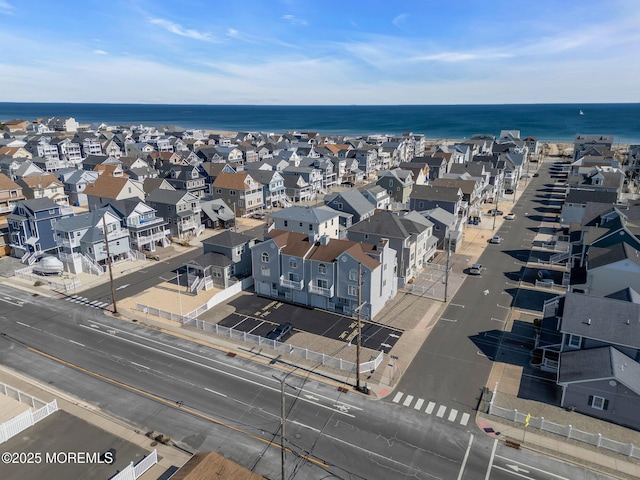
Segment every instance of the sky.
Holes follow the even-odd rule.
[[[325,0],[309,1],[287,0],[109,0],[0,0],[0,102],[76,102],[99,103],[328,105],[569,103],[640,102],[640,1],[636,0]]]

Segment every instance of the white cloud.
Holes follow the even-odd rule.
[[[299,26],[305,26],[309,23],[304,19],[301,19],[296,17],[293,15],[288,14],[282,16],[282,19],[294,25]]]
[[[170,32],[177,35],[182,36],[201,41],[212,41],[214,40],[213,36],[209,33],[205,32],[200,32],[196,30],[183,28],[182,25],[172,22],[168,20],[158,18],[150,19],[150,23],[160,26]]]
[[[3,14],[12,15],[14,10],[14,7],[7,2],[3,0],[0,0],[0,14]]]
[[[513,57],[512,54],[501,53],[481,52],[476,53],[468,52],[442,52],[440,53],[410,58],[409,61],[434,61],[454,63],[459,62],[479,60],[500,59]]]
[[[94,49],[92,53],[93,53],[97,55],[107,55],[108,53],[106,51],[98,49]]]
[[[402,25],[409,16],[408,14],[404,13],[397,16],[393,19],[391,23],[395,26],[402,29]]]

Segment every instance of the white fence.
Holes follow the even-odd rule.
[[[136,310],[162,318],[166,318],[179,322],[184,326],[189,326],[218,335],[268,348],[285,354],[292,355],[343,371],[356,372],[356,364],[352,362],[297,346],[280,342],[242,331],[201,320],[191,314],[182,316],[146,305],[136,304]],[[360,364],[361,371],[369,370],[374,371],[384,359],[384,352],[380,351],[378,356]]]
[[[494,405],[493,400],[489,403],[489,414],[497,416],[517,423],[528,424],[529,428],[535,428],[546,431],[611,451],[637,459],[640,459],[640,448],[630,443],[623,443],[603,437],[600,433],[596,434],[585,432],[572,427],[571,425],[563,425],[552,422],[542,417],[534,417],[520,412],[516,409],[508,409]]]
[[[127,467],[120,472],[110,478],[109,480],[135,480],[142,476],[145,472],[155,465],[158,461],[157,456],[157,450],[154,449],[151,454],[142,459],[134,466],[132,461]]]
[[[15,276],[36,282],[41,282],[49,286],[54,289],[61,291],[72,291],[79,287],[81,284],[80,280],[76,279],[62,279],[60,282],[61,277],[51,277],[32,274],[32,267],[28,267],[13,271]],[[53,279],[54,278],[58,279],[58,281]]]
[[[36,411],[28,410],[1,424],[0,425],[0,443],[4,442],[35,424],[58,410],[57,403],[55,399],[51,403],[46,403],[5,384],[0,382],[0,390],[5,395],[27,405],[29,405],[33,408],[39,407]]]

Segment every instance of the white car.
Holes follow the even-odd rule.
[[[484,268],[482,264],[474,264],[470,267],[469,272],[469,274],[472,275],[480,275]]]
[[[509,213],[503,217],[507,220],[514,220],[516,217],[517,216],[513,213]]]
[[[500,244],[502,241],[503,239],[504,238],[499,235],[494,235],[489,241],[490,243],[495,244]]]

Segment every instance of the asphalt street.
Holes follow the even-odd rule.
[[[503,329],[512,307],[540,312],[544,301],[558,293],[521,288],[519,283],[532,253],[533,240],[541,227],[540,222],[555,219],[556,205],[541,205],[540,200],[547,202],[548,196],[556,192],[548,186],[558,180],[550,175],[551,163],[542,163],[539,170],[539,176],[530,179],[526,189],[517,203],[499,202],[499,208],[517,214],[514,220],[504,222],[500,229],[487,234],[487,238],[494,234],[502,235],[503,241],[499,244],[489,244],[478,260],[486,269],[478,276],[468,276],[449,303],[426,341],[405,372],[396,390],[430,402],[435,402],[463,412],[474,412],[477,408],[494,360],[505,347]],[[394,402],[392,396],[387,400]]]
[[[421,412],[377,401],[359,394],[341,392],[334,386],[317,383],[298,371],[284,370],[254,362],[249,356],[228,357],[221,352],[106,316],[102,311],[78,305],[69,310],[69,302],[33,296],[1,285],[0,344],[0,363],[67,392],[144,430],[163,432],[186,448],[194,450],[215,450],[268,478],[279,476],[280,385],[285,385],[287,469],[289,478],[433,479],[524,478],[588,479],[605,478],[559,462],[510,449],[477,431],[459,430],[442,419],[426,416]]]

